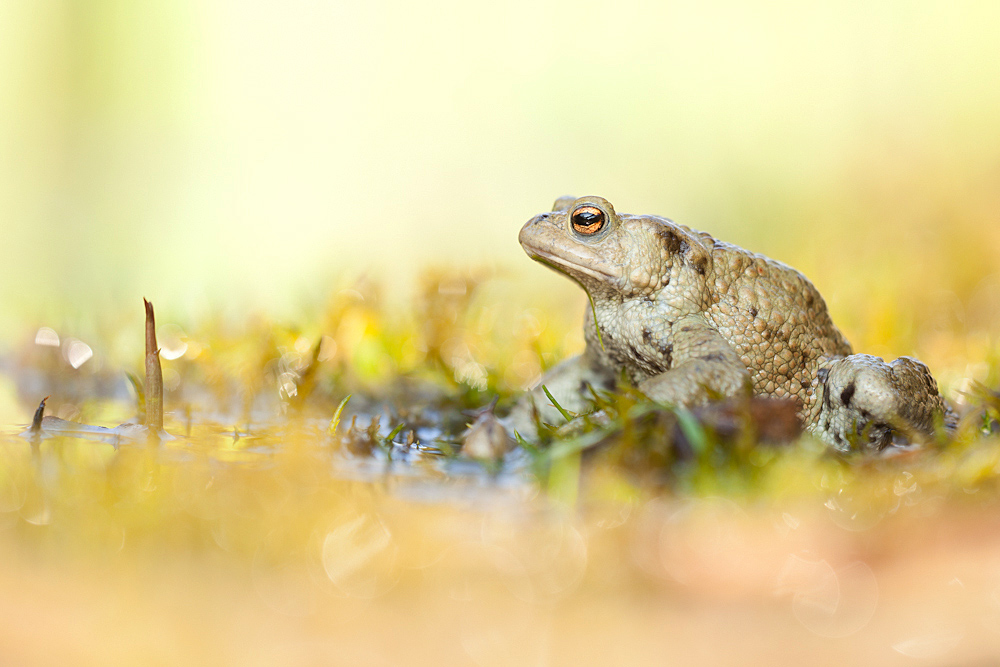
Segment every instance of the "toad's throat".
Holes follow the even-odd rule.
[[[601,281],[611,283],[617,282],[618,277],[596,267],[586,266],[576,262],[569,258],[565,257],[537,248],[525,247],[529,255],[533,258],[551,266],[558,270],[567,269],[572,272],[586,275]]]

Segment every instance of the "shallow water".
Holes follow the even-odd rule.
[[[164,363],[167,438],[148,442],[135,428],[112,432],[51,421],[36,440],[19,435],[27,425],[0,425],[0,654],[11,663],[34,663],[42,655],[59,664],[339,664],[827,664],[991,663],[1000,659],[1000,438],[974,419],[949,447],[894,451],[890,457],[834,456],[808,437],[778,447],[695,431],[683,457],[674,448],[672,415],[637,404],[626,393],[609,401],[610,430],[595,424],[552,433],[554,449],[516,449],[499,462],[473,461],[457,453],[472,412],[499,396],[501,414],[541,367],[565,356],[565,336],[541,325],[511,337],[453,304],[440,321],[399,323],[355,300],[330,306],[331,356],[322,360],[316,337],[266,322],[235,335],[213,330],[189,339],[189,353]],[[111,429],[136,416],[137,396],[115,364],[96,365],[113,347],[90,341],[95,360],[74,369],[57,348],[30,343],[2,358],[0,378],[24,415],[50,392],[49,415]],[[330,418],[350,393],[334,436]]]
[[[0,438],[0,552],[5,560],[0,638],[15,657],[44,653],[78,665],[144,661],[152,655],[184,663],[299,664],[345,660],[353,664],[411,664],[428,660],[477,664],[622,662],[659,665],[666,656],[690,664],[870,662],[908,664],[914,658],[951,663],[1000,660],[1000,525],[994,511],[1000,462],[996,441],[956,454],[844,467],[803,446],[781,452],[755,493],[724,496],[641,487],[605,467],[585,468],[577,497],[560,496],[540,485],[522,458],[495,472],[477,463],[399,446],[361,457],[332,446],[320,421],[232,431],[218,426],[193,424],[191,435],[160,443],[122,442],[117,446],[87,438],[55,436],[33,444],[7,427]],[[41,619],[57,618],[62,630],[55,640]],[[791,475],[800,481],[775,491],[768,486]]]

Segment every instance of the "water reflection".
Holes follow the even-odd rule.
[[[923,577],[919,587],[924,599],[933,603],[912,606],[897,618],[903,628],[892,633],[889,641],[893,650],[909,657],[932,661],[939,661],[952,657],[970,631],[982,628],[1000,629],[995,623],[997,607],[992,602],[981,577],[992,569],[981,563],[970,569],[954,563],[949,563],[946,568]],[[969,575],[968,585],[955,573],[963,572]],[[996,580],[996,572],[990,572],[992,581]],[[982,664],[997,664],[995,660]]]
[[[748,570],[755,567],[757,559],[746,557],[749,545],[745,523],[747,515],[736,503],[724,498],[714,497],[680,502],[673,510],[662,525],[658,541],[660,564],[667,575],[676,582],[683,584],[703,583],[709,581],[741,579]]]
[[[829,517],[839,527],[852,531],[866,531],[877,525],[886,515],[894,513],[899,507],[901,494],[879,494],[877,489],[864,484],[856,484],[840,486],[829,496],[824,505],[829,511]]]
[[[879,593],[877,581],[870,567],[862,561],[855,561],[835,570],[826,560],[792,554],[788,558],[778,577],[775,589],[777,595],[792,595],[792,610],[795,617],[805,628],[818,635],[831,638],[847,637],[862,629],[871,619],[878,603]]]
[[[40,327],[36,333],[34,341],[36,345],[51,347],[60,347],[60,338],[58,334],[54,329],[47,327]]]
[[[914,636],[892,644],[892,649],[903,655],[924,660],[942,660],[958,646],[963,636],[963,632],[952,630],[933,631],[923,635]]]
[[[21,474],[22,467],[10,465],[5,460],[0,467],[0,513],[6,514],[18,511],[24,505],[27,494],[27,488],[29,481]]]
[[[895,480],[893,484],[893,493],[897,496],[903,497],[909,494],[913,494],[919,490],[919,485],[915,480],[913,474],[904,470]]]
[[[542,567],[528,561],[537,545],[530,537],[529,544],[519,554],[484,540],[468,540],[451,546],[430,572],[425,600],[430,603],[440,596],[447,600],[455,633],[466,656],[478,665],[545,664],[549,628],[548,615],[552,600],[538,584],[538,569],[550,569],[558,564],[546,562]]]
[[[462,648],[474,664],[483,666],[498,665],[536,665],[547,664],[548,640],[551,624],[545,611],[502,595],[495,595],[476,604],[466,605],[460,618],[458,630]]]
[[[466,541],[449,548],[433,569],[431,579],[433,587],[452,601],[468,603],[505,596],[512,596],[522,602],[530,602],[533,596],[533,590],[526,566],[517,556],[498,546],[477,541]]]
[[[305,616],[313,612],[319,601],[317,588],[303,559],[290,557],[299,555],[289,552],[289,536],[284,530],[278,529],[270,533],[263,541],[255,552],[252,564],[252,582],[257,595],[269,608],[283,615],[298,617]]]
[[[525,515],[488,514],[483,519],[481,532],[483,543],[509,554],[511,558],[505,558],[495,562],[498,569],[519,582],[515,594],[526,602],[539,602],[550,601],[567,596],[578,586],[586,569],[588,558],[586,543],[568,517],[556,513],[549,515]]]
[[[362,514],[331,526],[325,536],[322,546],[322,563],[327,576],[341,594],[351,597],[364,598],[374,598],[384,594],[394,587],[400,577],[399,550],[388,528],[375,516]]]
[[[66,360],[74,369],[78,369],[93,357],[93,351],[90,346],[78,339],[72,338],[64,340],[63,349],[63,353]]]
[[[157,327],[157,340],[160,351],[161,358],[165,360],[173,360],[181,358],[188,351],[187,335],[182,328],[175,324],[165,324]]]

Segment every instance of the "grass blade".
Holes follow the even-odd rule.
[[[340,403],[336,409],[332,419],[328,428],[328,433],[331,435],[335,435],[341,419],[342,413],[346,405],[353,395],[349,393]]]
[[[542,385],[542,390],[556,409],[557,409],[567,422],[571,421],[575,416],[574,414],[564,409],[553,396],[545,385]]]

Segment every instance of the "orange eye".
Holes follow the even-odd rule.
[[[571,220],[574,231],[583,235],[592,235],[597,233],[603,228],[606,221],[606,217],[603,211],[594,206],[586,205],[579,208],[574,211],[571,216]]]

